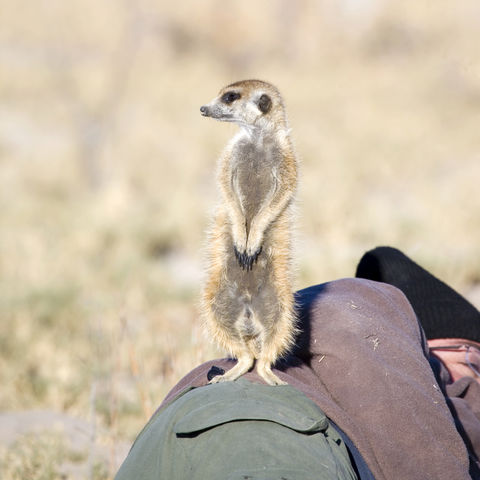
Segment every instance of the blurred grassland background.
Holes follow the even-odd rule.
[[[206,225],[217,197],[214,173],[217,156],[236,127],[199,117],[199,106],[213,98],[224,84],[250,76],[274,82],[283,93],[303,171],[298,198],[297,288],[353,274],[363,251],[383,244],[396,245],[480,306],[480,4],[478,0],[394,1],[380,0],[186,1],[120,0],[0,0],[0,385],[0,475],[2,479],[112,478],[131,441],[171,387],[196,364],[220,354],[203,336],[196,308],[202,272],[202,247]]]

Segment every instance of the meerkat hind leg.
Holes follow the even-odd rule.
[[[249,352],[245,352],[245,353],[239,356],[236,365],[231,369],[224,374],[215,376],[209,383],[216,383],[235,380],[241,376],[249,371],[252,367],[254,363],[254,357]]]
[[[286,385],[287,383],[281,380],[277,375],[273,373],[270,362],[263,359],[259,359],[257,363],[257,372],[268,384],[273,386],[276,385]]]

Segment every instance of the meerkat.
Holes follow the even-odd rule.
[[[218,162],[218,180],[221,197],[208,238],[207,249],[208,264],[202,296],[202,308],[208,333],[221,347],[238,360],[237,364],[223,375],[215,376],[210,383],[235,380],[256,365],[258,374],[270,385],[285,384],[272,371],[271,366],[292,347],[297,332],[292,283],[292,240],[293,202],[297,187],[298,164],[290,136],[283,99],[275,86],[259,80],[244,80],[225,86],[212,101],[200,108],[201,115],[221,121],[233,122],[240,126],[240,130],[227,145]]]

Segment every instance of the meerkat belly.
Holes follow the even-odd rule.
[[[237,260],[233,253],[227,260],[221,286],[218,291],[214,303],[214,310],[218,321],[231,337],[243,342],[250,342],[254,350],[261,347],[262,339],[272,331],[280,314],[278,293],[275,287],[271,261],[266,255],[259,259],[255,267],[250,272],[239,267]]]

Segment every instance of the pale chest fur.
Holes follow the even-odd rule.
[[[263,204],[271,197],[278,187],[278,171],[283,158],[282,152],[277,142],[270,140],[257,141],[246,136],[237,140],[233,146],[230,162],[231,174],[231,186],[239,202],[248,226]]]

